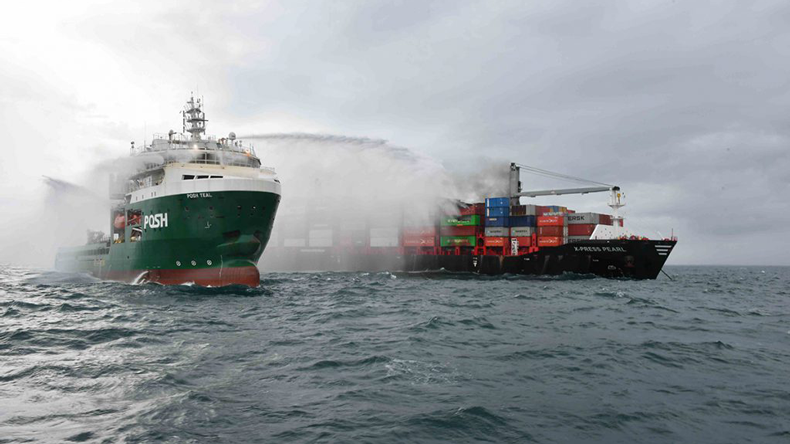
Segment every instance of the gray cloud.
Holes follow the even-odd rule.
[[[110,62],[136,73],[124,81],[141,92],[140,103],[170,110],[195,83],[201,83],[215,120],[237,123],[254,132],[261,116],[295,115],[334,134],[387,140],[439,160],[456,174],[511,160],[621,185],[628,195],[628,220],[650,232],[678,230],[683,242],[671,259],[677,263],[790,263],[781,241],[790,234],[790,89],[790,6],[783,2],[686,2],[654,1],[634,3],[554,2],[291,2],[259,4],[250,2],[228,7],[204,3],[201,7],[158,9],[145,15],[96,10],[61,24],[65,34],[100,47]],[[127,146],[130,133],[142,124],[109,117],[95,137]],[[4,72],[15,92],[2,92],[2,107],[26,99],[22,71]],[[557,203],[602,210],[603,196],[566,199]],[[55,86],[58,74],[37,72],[31,90],[40,82]],[[525,176],[525,183],[536,188],[560,185]],[[109,108],[96,98],[97,109],[81,112],[107,116]],[[302,132],[298,122],[278,131]],[[161,70],[156,82],[145,78],[146,70],[150,76]],[[156,124],[174,126],[169,117]]]

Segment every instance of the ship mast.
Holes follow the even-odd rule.
[[[202,110],[203,102],[201,98],[196,99],[192,95],[190,99],[186,104],[185,108],[182,112],[183,122],[183,133],[189,132],[193,141],[197,142],[202,140],[201,136],[205,131],[207,119],[205,119],[205,114]]]

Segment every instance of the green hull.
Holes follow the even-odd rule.
[[[235,284],[258,285],[257,263],[268,242],[281,196],[274,193],[250,191],[222,191],[164,196],[126,205],[126,211],[141,211],[144,217],[139,224],[125,227],[123,241],[64,249],[59,252],[56,261],[56,269],[71,272],[87,272],[101,278],[128,281],[142,280],[168,283],[194,282],[203,285],[222,285]],[[140,239],[134,239],[131,232],[136,227],[142,232]]]

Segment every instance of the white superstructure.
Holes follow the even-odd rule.
[[[132,144],[130,153],[136,172],[125,178],[118,178],[124,182],[116,187],[113,197],[126,203],[133,203],[164,196],[191,193],[206,193],[224,191],[260,191],[281,194],[281,188],[274,169],[262,166],[253,146],[243,144],[232,131],[225,139],[212,136],[204,136],[207,120],[202,109],[204,101],[191,97],[182,112],[183,122],[182,134],[170,130],[167,135],[155,134],[150,144],[139,147]]]

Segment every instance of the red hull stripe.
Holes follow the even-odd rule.
[[[252,287],[258,286],[260,282],[260,276],[257,267],[253,266],[244,267],[189,269],[130,270],[126,271],[110,271],[103,278],[127,282],[139,281],[144,282],[154,282],[166,285],[174,285],[192,283],[202,286],[211,286],[215,287],[231,285],[244,285]]]

